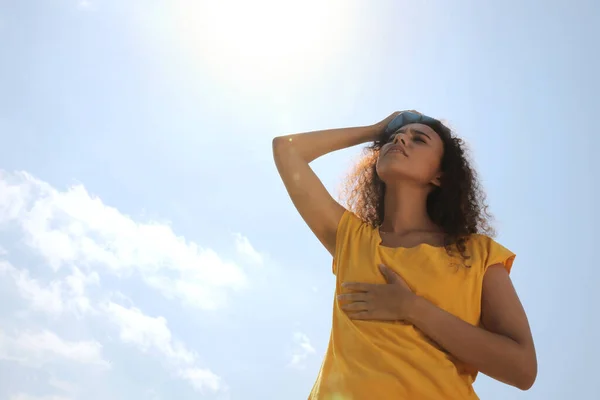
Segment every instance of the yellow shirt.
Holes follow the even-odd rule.
[[[334,299],[332,328],[328,348],[316,382],[308,400],[321,400],[478,399],[472,387],[477,371],[460,362],[411,325],[398,322],[356,321],[349,319]],[[474,235],[467,241],[468,268],[458,256],[449,256],[445,249],[424,244],[411,248],[392,248],[381,246],[379,231],[364,223],[348,210],[339,222],[333,268],[336,278],[336,295],[341,293],[341,283],[348,282],[386,283],[378,268],[378,264],[385,264],[397,272],[414,292],[470,324],[479,325],[483,276],[488,266],[501,263],[510,271],[515,255],[487,236]]]

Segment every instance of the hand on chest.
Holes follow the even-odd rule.
[[[371,248],[370,253],[364,248],[345,261],[347,265],[342,266],[337,279],[341,282],[387,283],[378,266],[380,264],[384,264],[400,275],[414,293],[425,298],[446,309],[454,309],[456,302],[464,302],[466,298],[472,299],[476,290],[474,270],[464,265],[459,257],[453,257],[448,254],[445,248],[426,245],[421,245],[411,248],[390,248],[379,246]]]

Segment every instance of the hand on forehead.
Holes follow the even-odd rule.
[[[425,124],[429,124],[437,122],[434,118],[415,112],[411,111],[406,111],[399,114],[390,122],[386,128],[387,133],[394,132],[400,128],[410,124],[420,123]]]

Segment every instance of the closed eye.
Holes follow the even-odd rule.
[[[416,142],[424,143],[426,144],[428,140],[431,140],[431,137],[429,135],[422,131],[417,129],[410,129],[409,127],[408,132],[409,130],[412,134],[412,140]],[[395,140],[396,136],[400,134],[403,134],[407,132],[407,128],[402,128],[394,132],[390,137],[389,142]]]

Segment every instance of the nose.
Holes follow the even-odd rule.
[[[393,144],[398,144],[399,141],[400,143],[401,141],[402,145],[406,146],[406,144],[403,136],[405,136],[402,134],[397,134],[394,138]]]

